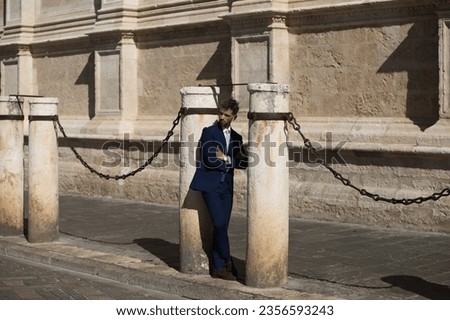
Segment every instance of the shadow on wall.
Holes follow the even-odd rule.
[[[409,31],[407,36],[377,71],[377,73],[384,73],[407,72],[408,81],[407,86],[406,117],[410,119],[423,131],[436,123],[439,117],[439,77],[438,46],[438,34],[437,25],[432,29],[426,22],[422,24],[418,23],[413,25]],[[397,89],[402,89],[401,86]]]
[[[88,61],[75,82],[75,85],[87,85],[88,89],[88,115],[91,120],[95,115],[95,57],[94,53],[91,53],[88,58]],[[102,0],[94,0],[94,7],[96,15],[98,15],[98,12],[101,8],[102,4]]]
[[[230,97],[234,88],[228,84],[231,84],[231,43],[229,38],[220,41],[214,53],[200,72],[196,78],[196,80],[205,83],[204,85],[215,85],[219,84],[220,90],[219,101]],[[94,53],[91,53],[83,69],[75,82],[75,85],[86,85],[88,88],[88,108],[89,118],[92,119],[95,115],[95,57]],[[224,86],[220,86],[220,84],[225,84]],[[194,82],[192,85],[196,85]]]
[[[227,0],[227,2],[229,9],[228,9],[230,13],[232,11],[232,7],[234,0]]]
[[[95,115],[95,81],[94,70],[95,66],[94,57],[94,53],[91,53],[85,66],[79,75],[76,81],[75,80],[75,85],[87,85],[88,89],[88,107],[89,119],[92,119]]]
[[[382,280],[387,283],[391,284],[396,287],[415,293],[425,298],[436,300],[446,300],[450,299],[450,286],[442,285],[430,282],[418,277],[405,275],[395,275],[391,276],[383,277]]]
[[[231,76],[231,42],[230,37],[226,39],[222,39],[218,44],[216,50],[209,60],[197,76],[196,80],[205,82],[209,80],[208,85],[216,85],[218,84],[220,88],[219,101],[229,98],[232,94],[233,88],[232,86],[227,86],[232,83]],[[220,86],[221,84],[225,84],[225,86]]]
[[[96,14],[101,8],[101,4],[102,0],[94,0],[94,7]]]

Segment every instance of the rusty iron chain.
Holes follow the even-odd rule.
[[[450,196],[450,188],[448,187],[439,192],[436,192],[428,196],[422,197],[397,199],[399,198],[388,198],[375,193],[372,193],[363,188],[360,188],[355,185],[347,178],[333,168],[320,156],[318,151],[312,144],[310,140],[305,136],[301,130],[301,127],[292,113],[288,113],[285,119],[292,126],[294,130],[298,132],[304,142],[305,147],[316,157],[316,162],[318,163],[331,172],[335,178],[341,182],[345,186],[347,186],[359,192],[359,194],[377,201],[387,202],[393,204],[404,204],[402,205],[419,204],[431,200],[436,201],[443,197]],[[116,180],[125,179],[142,171],[157,157],[174,133],[174,129],[178,126],[182,117],[186,114],[186,109],[181,107],[176,118],[172,123],[172,127],[169,131],[159,147],[143,165],[136,169],[126,174],[113,176],[102,173],[93,168],[84,160],[71,143],[62,126],[58,118],[54,119],[67,143],[76,157],[90,172],[95,174],[101,178],[108,180],[112,178]]]
[[[112,176],[98,171],[88,164],[81,156],[75,148],[71,143],[70,140],[66,134],[65,131],[58,118],[54,119],[59,128],[59,129],[68,145],[77,158],[81,163],[85,167],[92,173],[96,174],[99,177],[107,180],[111,179],[120,180],[124,180],[129,177],[134,175],[139,172],[143,171],[147,166],[151,164],[153,160],[157,157],[174,133],[174,129],[178,126],[182,117],[183,117],[186,112],[184,108],[181,108],[178,112],[176,119],[172,123],[172,128],[168,132],[166,136],[159,147],[146,161],[143,165],[136,169],[126,174]]]
[[[450,196],[450,188],[448,187],[444,188],[442,191],[434,193],[428,196],[423,197],[409,198],[397,199],[399,198],[388,198],[375,193],[372,193],[363,188],[360,188],[354,185],[349,179],[344,177],[341,173],[338,172],[328,164],[326,162],[319,154],[316,148],[312,144],[310,140],[305,136],[301,130],[301,127],[292,113],[289,113],[288,117],[286,117],[286,121],[292,125],[293,129],[299,133],[304,142],[305,147],[316,157],[318,163],[330,171],[336,179],[340,181],[344,185],[352,188],[357,191],[363,196],[368,197],[376,201],[387,202],[393,204],[404,204],[402,205],[419,204],[431,200],[436,201],[443,197]]]

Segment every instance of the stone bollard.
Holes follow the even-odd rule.
[[[8,97],[2,96],[0,99],[0,236],[10,236],[23,234],[23,203],[24,199],[23,194],[24,190],[23,149],[24,138],[23,119],[23,113],[19,104],[23,103],[22,98],[19,102],[16,97]]]
[[[181,90],[182,100],[182,107],[186,108],[187,112],[183,118],[181,124],[180,172],[180,271],[184,273],[197,274],[208,274],[209,270],[209,255],[212,249],[212,227],[208,211],[200,192],[189,189],[190,184],[196,170],[197,150],[197,145],[204,127],[212,125],[217,118],[217,106],[216,101],[219,88],[203,87],[186,87]]]
[[[289,187],[288,154],[286,141],[285,124],[283,120],[266,120],[272,117],[267,114],[258,119],[250,120],[249,125],[249,152],[255,162],[248,166],[248,237],[246,267],[246,285],[263,288],[283,286],[287,281],[289,217]],[[289,109],[288,98],[289,86],[280,84],[249,84],[248,89],[250,96],[250,113],[287,113]]]
[[[28,226],[28,241],[34,243],[50,242],[58,239],[59,235],[59,202],[58,179],[58,164],[57,129],[51,117],[57,115],[58,98],[33,98],[28,102],[30,103],[29,146],[29,203]]]

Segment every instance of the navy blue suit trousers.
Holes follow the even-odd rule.
[[[225,139],[222,128],[217,123],[209,127],[204,128],[199,142],[200,156],[196,171],[190,186],[190,188],[197,191],[201,191],[211,219],[213,227],[213,240],[212,265],[214,269],[219,269],[223,268],[225,263],[231,259],[228,233],[233,201],[233,177],[235,168],[242,169],[246,168],[247,164],[247,159],[241,153],[243,141],[241,136],[231,128],[230,141],[228,148],[225,144]],[[231,162],[227,163],[222,159],[218,159],[216,155],[217,148],[230,158]]]

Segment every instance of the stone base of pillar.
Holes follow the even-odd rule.
[[[208,274],[210,257],[208,255],[212,250],[212,228],[208,211],[204,203],[201,193],[197,191],[189,190],[187,194],[180,210],[180,230],[184,230],[180,234],[180,271],[184,273],[193,274]]]

